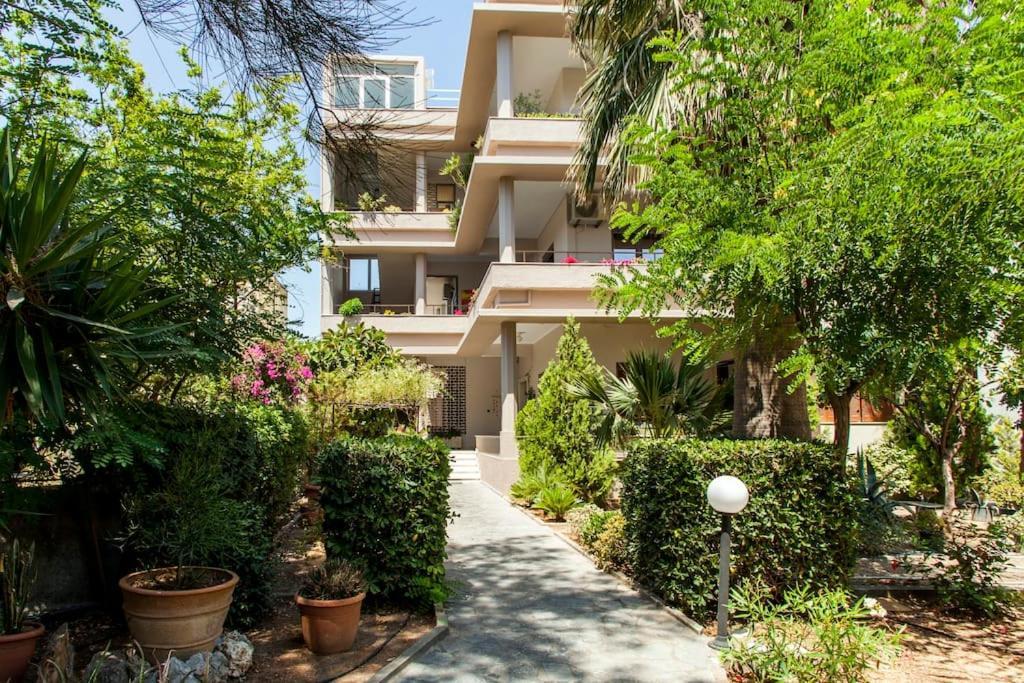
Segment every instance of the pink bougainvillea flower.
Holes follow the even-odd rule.
[[[309,380],[313,378],[313,373],[311,369],[307,366],[302,366],[300,369],[300,376],[304,379]]]
[[[571,255],[567,255],[566,257],[562,259],[562,263],[565,264],[573,264],[578,262],[576,258],[575,257]]]

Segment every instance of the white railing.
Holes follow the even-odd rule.
[[[460,89],[451,89],[431,88],[427,90],[427,108],[452,108],[457,107],[460,97]]]

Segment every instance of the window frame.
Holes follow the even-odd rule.
[[[348,293],[371,293],[380,289],[380,272],[379,257],[376,255],[357,255],[347,257],[346,289]],[[366,261],[366,289],[353,287],[353,261]],[[376,272],[377,286],[373,287],[374,273],[375,268]]]
[[[358,81],[358,103],[356,108],[362,110],[387,110],[394,109],[403,111],[418,109],[417,103],[422,97],[420,90],[420,82],[422,78],[422,62],[413,60],[395,59],[397,60],[370,60],[368,67],[350,65],[344,70],[337,70],[333,75],[332,107],[346,109],[353,108],[339,103],[338,92],[339,82],[344,79]],[[407,107],[394,107],[392,92],[394,78],[400,81],[409,80],[412,84],[412,97]],[[365,83],[369,80],[383,82],[384,101],[378,106],[368,106]],[[395,67],[398,66],[412,66],[412,74],[391,73],[380,67]]]

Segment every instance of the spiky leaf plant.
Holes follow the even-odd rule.
[[[58,167],[60,156],[57,148],[42,141],[26,174],[7,129],[0,140],[0,425],[16,414],[51,423],[64,422],[68,409],[84,409],[122,389],[135,371],[154,358],[168,355],[167,347],[157,348],[156,340],[166,342],[171,328],[151,326],[152,314],[170,301],[150,289],[150,269],[137,263],[137,254],[123,252],[104,218],[75,222],[70,214],[77,186],[87,165],[84,152],[64,171]]]

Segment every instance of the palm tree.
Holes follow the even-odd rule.
[[[723,398],[729,388],[726,384],[717,386],[705,377],[709,365],[683,358],[677,368],[670,358],[652,351],[630,352],[624,365],[624,376],[620,378],[605,369],[604,376],[586,376],[568,380],[571,395],[590,401],[600,417],[597,434],[598,441],[603,445],[612,442],[621,443],[630,437],[639,435],[655,438],[683,435],[688,436],[703,436],[723,429],[731,419],[730,412],[723,408]]]
[[[630,121],[639,120],[651,125],[695,124],[700,110],[698,96],[695,90],[679,88],[671,77],[675,65],[653,58],[657,50],[648,44],[654,39],[669,33],[683,40],[701,29],[697,14],[686,9],[687,0],[580,0],[571,6],[570,38],[586,64],[589,75],[577,97],[583,124],[583,141],[577,153],[571,175],[581,196],[594,189],[601,157],[607,153],[604,192],[611,197],[622,197],[638,179],[628,163],[633,148],[622,135]]]

